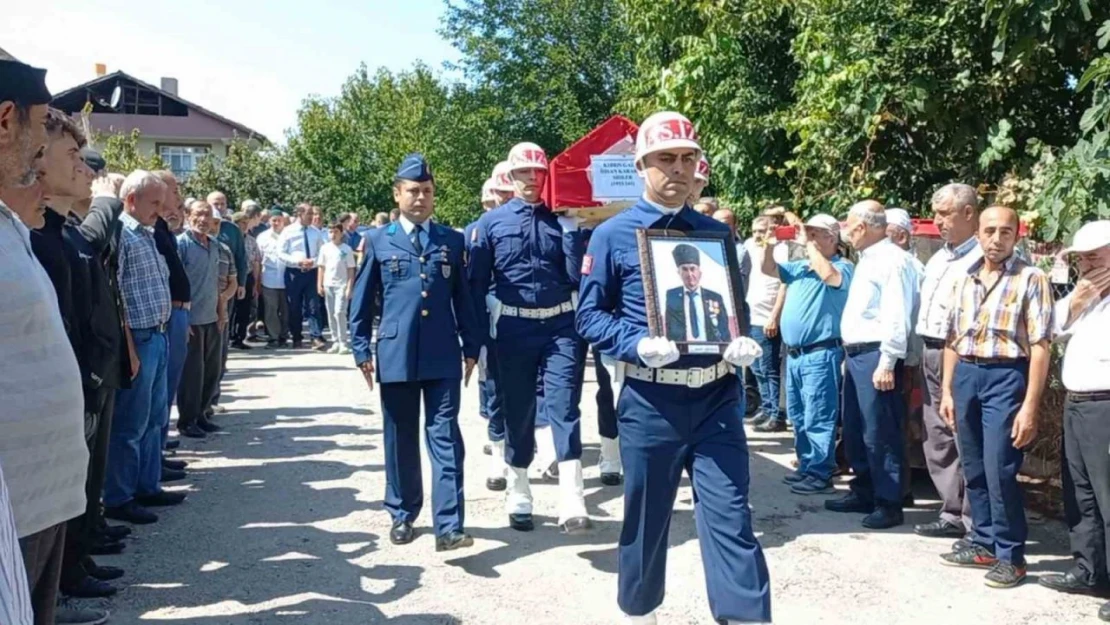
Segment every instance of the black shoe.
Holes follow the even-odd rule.
[[[415,531],[411,523],[407,522],[395,522],[390,533],[390,541],[395,545],[403,545],[411,543],[415,538]]]
[[[787,428],[785,421],[781,419],[775,419],[773,420],[768,420],[761,424],[754,427],[754,431],[761,433],[772,433],[785,432]]]
[[[165,449],[168,450],[175,450],[179,448],[181,443],[179,439],[171,439],[166,442]]]
[[[1038,581],[1040,585],[1056,591],[1071,594],[1079,594],[1103,597],[1107,595],[1107,585],[1088,582],[1076,575],[1074,570],[1063,574],[1040,574]]]
[[[278,349],[284,347],[284,345],[276,341],[270,341],[265,344],[265,349],[269,350],[273,350]]]
[[[162,468],[160,482],[168,482],[179,481],[185,479],[187,475],[185,471]]]
[[[519,513],[521,514],[509,514],[509,527],[514,530],[525,532],[534,530],[534,524],[532,514]]]
[[[1110,602],[1109,602],[1102,605],[1099,610],[1097,614],[1099,619],[1105,622],[1110,622]]]
[[[787,475],[783,477],[783,482],[788,485],[792,485],[803,482],[806,478],[806,476],[798,472],[794,472]]]
[[[168,469],[178,471],[184,470],[189,465],[186,461],[167,458],[163,457],[162,462],[163,469]]]
[[[765,413],[759,412],[749,421],[746,422],[754,428],[759,427],[769,422],[770,418]]]
[[[1012,563],[999,560],[985,576],[985,584],[990,587],[999,589],[1010,588],[1014,587],[1022,583],[1026,577],[1026,567],[1023,562],[1020,566]]]
[[[962,538],[966,532],[964,527],[943,519],[924,524],[919,524],[914,526],[914,532],[920,536],[932,538]]]
[[[767,420],[765,416],[761,410],[745,417],[744,418],[744,422],[747,424],[752,425],[756,423],[761,423]]]
[[[824,505],[825,509],[833,512],[858,513],[869,514],[875,510],[874,504],[863,500],[854,493],[851,493],[839,499],[829,500],[825,501]]]
[[[885,507],[879,506],[873,512],[862,520],[862,525],[866,528],[874,530],[880,530],[887,529],[904,524],[904,517],[901,509]]]
[[[222,427],[217,425],[210,421],[206,420],[198,421],[198,427],[206,433],[212,433],[222,431],[223,429]]]
[[[915,499],[912,493],[908,493],[904,495],[901,501],[901,507],[904,509],[910,508],[914,508],[916,504]]]
[[[252,347],[247,345],[243,342],[235,342],[231,343],[230,347],[239,350],[249,350],[253,349]]]
[[[117,555],[122,553],[126,549],[126,544],[119,541],[103,540],[99,540],[91,543],[88,550],[89,555],[102,556]]]
[[[562,533],[570,535],[581,534],[589,531],[592,527],[592,523],[588,517],[574,517],[569,519],[561,525]]]
[[[203,439],[207,436],[205,431],[195,424],[192,424],[183,428],[178,428],[178,431],[181,436],[197,439]]]
[[[507,478],[487,478],[486,483],[487,489],[491,491],[500,492],[506,490],[507,486]]]
[[[292,349],[303,349],[304,345],[303,341],[298,341],[294,340],[292,343]]]
[[[600,476],[601,483],[606,486],[617,486],[623,484],[623,476],[619,473],[602,473]]]
[[[118,567],[106,566],[98,565],[90,556],[85,556],[81,561],[80,565],[90,577],[103,581],[110,581],[121,578],[125,574],[124,570]]]
[[[105,507],[104,516],[109,519],[123,521],[135,524],[148,524],[158,522],[158,516],[146,509],[134,501],[132,501],[117,507]]]
[[[186,493],[178,492],[161,491],[154,494],[137,496],[136,501],[142,505],[148,507],[163,507],[177,505],[183,502],[187,497]]]
[[[492,445],[488,443],[483,446],[483,454],[488,456],[493,454],[492,453]]]
[[[131,535],[132,531],[130,527],[119,525],[109,525],[105,523],[96,531],[99,535],[112,540],[120,540]]]
[[[979,545],[973,544],[967,548],[958,551],[954,551],[940,555],[945,565],[958,567],[981,568],[992,568],[998,561],[992,552]]]
[[[453,531],[441,536],[437,536],[436,541],[436,552],[450,551],[471,546],[475,543],[473,539],[470,535],[460,531]]]
[[[106,598],[115,595],[118,591],[115,587],[108,583],[94,578],[92,576],[86,575],[77,583],[71,586],[63,585],[60,589],[63,594],[70,597],[90,599],[95,598]]]

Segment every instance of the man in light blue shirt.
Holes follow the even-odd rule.
[[[835,454],[836,428],[839,416],[841,369],[844,357],[840,344],[840,324],[853,276],[853,265],[838,254],[839,222],[831,216],[820,214],[810,219],[805,225],[808,259],[781,263],[776,262],[773,254],[763,253],[761,269],[763,273],[787,286],[780,327],[784,347],[787,353],[786,381],[787,411],[795,433],[795,447],[799,464],[796,473],[787,476],[784,480],[796,494],[817,494],[831,492],[830,481],[836,466]]]
[[[297,207],[298,222],[285,228],[279,239],[278,258],[285,264],[285,293],[288,309],[288,324],[294,348],[301,348],[303,344],[303,330],[302,323],[305,307],[308,308],[309,326],[313,349],[321,350],[327,347],[323,340],[319,298],[317,294],[317,274],[316,259],[324,241],[322,233],[311,225],[312,214],[310,206],[303,204]]]

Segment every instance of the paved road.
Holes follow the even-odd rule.
[[[556,486],[533,482],[540,528],[528,535],[506,530],[501,495],[485,491],[481,468],[484,425],[476,413],[477,391],[467,388],[461,419],[468,449],[467,525],[478,541],[472,550],[437,555],[425,510],[416,543],[400,548],[388,543],[389,519],[380,506],[384,485],[380,410],[347,356],[254,351],[232,355],[225,393],[229,412],[217,419],[228,431],[203,442],[186,441],[178,456],[191,462],[186,504],[164,512],[159,524],[137,528],[126,554],[102,561],[127,568],[122,591],[112,602],[114,624],[129,625],[152,621],[204,625],[291,623],[317,625],[377,624],[576,625],[620,623],[616,605],[616,545],[621,521],[621,491],[598,482],[596,416],[590,401],[584,404],[587,502],[597,530],[587,536],[566,538],[556,530]],[[867,625],[994,623],[1062,624],[1095,622],[1097,599],[1058,596],[1033,584],[1001,592],[984,587],[981,572],[942,567],[937,556],[949,543],[918,539],[905,527],[882,533],[863,532],[856,516],[823,512],[820,499],[791,495],[781,483],[792,454],[789,435],[752,436],[752,495],[757,533],[767,551],[773,582],[775,623]],[[664,624],[710,624],[688,487],[680,492],[671,533],[668,594],[659,615]],[[1057,523],[1036,523],[1030,548],[1031,573],[1063,570],[1070,564],[1064,529]],[[907,513],[907,524],[929,520],[933,513],[923,508]]]

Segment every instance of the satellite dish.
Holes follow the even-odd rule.
[[[122,90],[121,86],[117,84],[113,90],[110,98],[109,107],[114,110],[117,109],[120,103],[122,94]]]

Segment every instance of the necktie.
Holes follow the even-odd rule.
[[[311,250],[307,227],[303,227],[302,230],[304,248],[305,258],[310,259],[314,258]]]
[[[415,225],[412,234],[412,243],[418,255],[423,254],[423,250],[424,248],[421,235],[423,231],[422,225]]]
[[[693,338],[700,339],[700,331],[695,300],[697,295],[697,292],[687,292],[689,300],[688,310]]]

